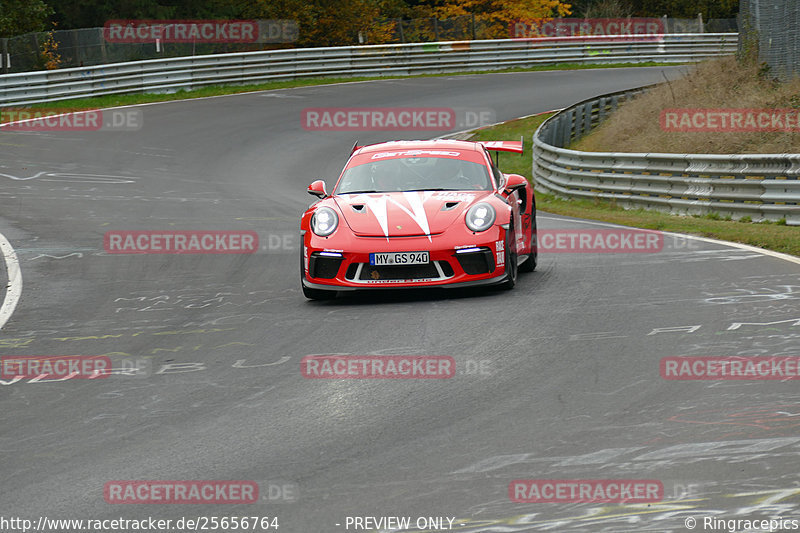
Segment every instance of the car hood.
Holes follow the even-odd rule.
[[[473,204],[486,196],[491,195],[491,191],[407,191],[403,192],[340,195],[334,198],[347,224],[355,234],[365,236],[391,237],[410,236],[428,236],[441,233],[458,218]]]

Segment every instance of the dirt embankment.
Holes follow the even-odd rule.
[[[596,130],[570,148],[586,151],[737,154],[735,153],[800,153],[800,80],[784,83],[775,82],[766,74],[760,73],[757,64],[742,65],[732,56],[704,62],[691,69],[688,75],[679,80],[666,83],[624,104]],[[793,131],[764,131],[771,128],[785,128]],[[687,131],[698,127],[714,131]],[[726,129],[740,130],[731,132],[720,131]]]

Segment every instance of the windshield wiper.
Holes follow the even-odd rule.
[[[356,191],[352,191],[338,192],[335,194],[354,194],[373,193],[377,193],[382,191],[372,190],[358,190]]]

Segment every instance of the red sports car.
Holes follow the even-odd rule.
[[[398,141],[355,147],[332,193],[328,195],[323,180],[312,182],[307,192],[320,198],[304,214],[301,221],[303,240],[301,263],[301,281],[304,295],[311,299],[328,299],[343,291],[380,288],[465,287],[484,285],[498,285],[510,289],[515,285],[518,271],[533,271],[537,260],[535,199],[532,187],[523,176],[499,172],[488,151],[522,152],[522,141],[473,142],[450,140],[426,141]]]

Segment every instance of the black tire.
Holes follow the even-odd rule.
[[[338,292],[334,290],[324,290],[309,288],[305,286],[304,281],[305,276],[302,252],[301,251],[300,264],[300,275],[302,292],[307,299],[314,300],[330,300],[336,298]]]
[[[519,267],[519,271],[528,273],[534,271],[538,262],[538,244],[537,237],[536,214],[535,202],[531,202],[531,242],[530,253],[527,259]]]
[[[506,232],[505,253],[506,279],[500,286],[501,289],[508,290],[513,289],[516,283],[518,272],[518,257],[516,252],[512,251],[513,245],[514,227],[512,222]]]

